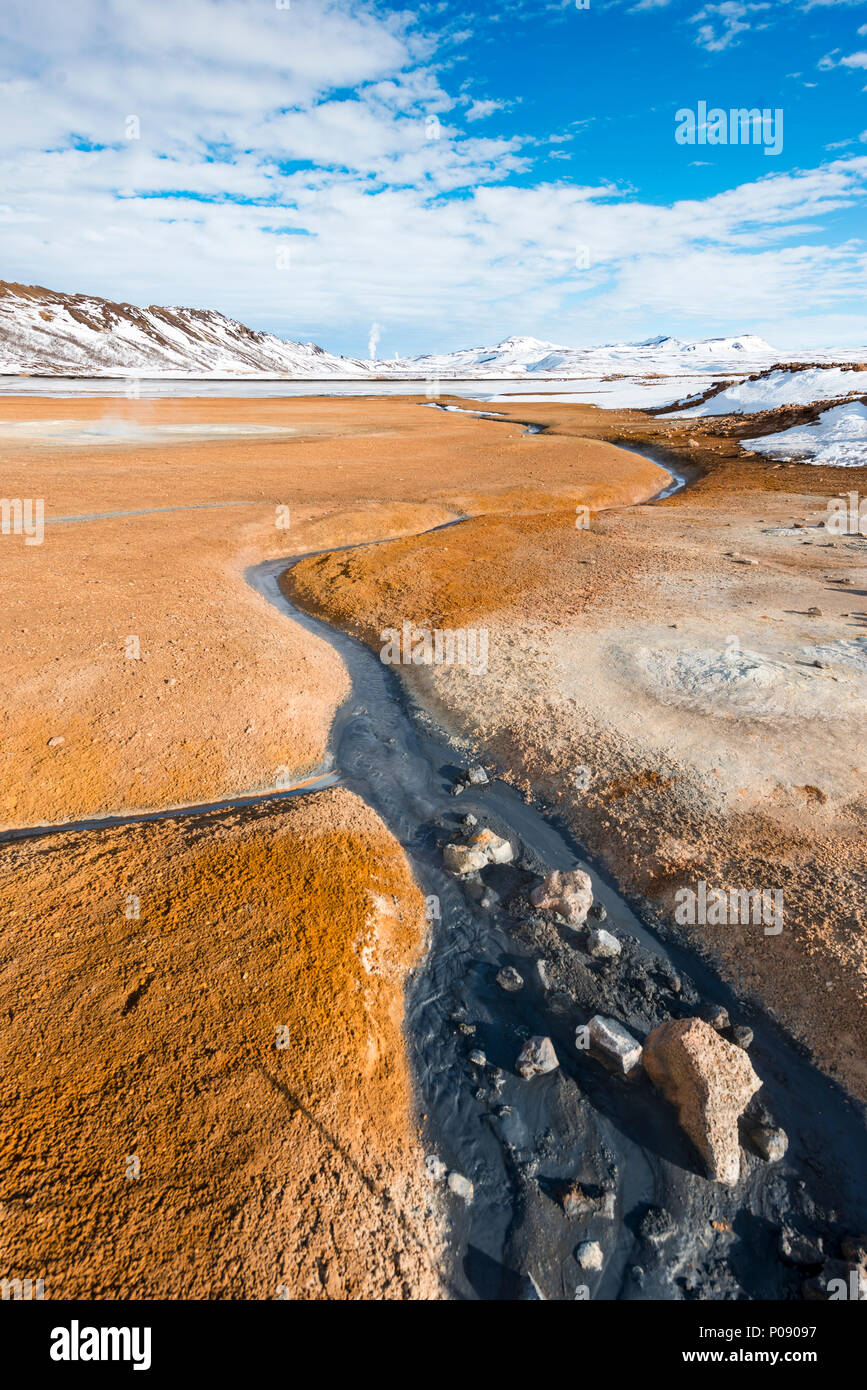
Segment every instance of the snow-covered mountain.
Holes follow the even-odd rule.
[[[637,343],[613,344],[583,348],[569,348],[527,337],[511,337],[493,347],[464,350],[452,353],[427,355],[404,359],[399,363],[400,375],[445,378],[459,376],[599,377],[608,374],[711,372],[752,372],[780,360],[780,354],[759,336],[748,334],[735,337],[712,338],[686,342],[663,334]]]
[[[327,353],[315,344],[287,341],[271,334],[257,332],[215,311],[175,307],[141,308],[92,296],[59,293],[36,286],[26,286],[0,281],[0,373],[87,376],[142,375],[153,376],[250,376],[306,378],[364,378],[372,373],[369,363]]]

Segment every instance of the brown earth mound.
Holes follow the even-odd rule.
[[[410,1298],[442,1296],[439,1222],[410,1119],[410,1091],[401,1032],[404,979],[422,947],[423,905],[402,853],[371,811],[344,790],[260,809],[45,839],[4,847],[0,861],[0,1002],[5,1099],[0,1144],[0,1269],[7,1278],[44,1278],[46,1298]]]

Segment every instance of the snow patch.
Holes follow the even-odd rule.
[[[671,418],[682,418],[737,414],[750,414],[786,405],[807,404],[822,400],[832,400],[855,394],[867,394],[867,373],[836,367],[819,367],[800,371],[771,371],[758,378],[729,386],[695,406],[671,412]]]
[[[859,402],[850,402],[822,412],[815,423],[796,426],[779,433],[742,441],[742,447],[774,459],[801,459],[810,464],[818,466],[859,467],[867,465],[867,407]]]

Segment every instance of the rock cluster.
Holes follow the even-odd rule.
[[[485,769],[478,765],[474,765],[462,773],[456,780],[451,789],[451,794],[455,796],[460,795],[468,786],[488,784],[489,778]]]
[[[467,842],[456,841],[446,844],[443,850],[444,861],[447,868],[459,875],[466,876],[480,871],[490,864],[503,864],[513,860],[514,852],[509,841],[497,835],[489,829],[482,829],[471,836]]]

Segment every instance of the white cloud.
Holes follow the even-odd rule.
[[[755,27],[750,15],[769,9],[768,3],[746,3],[742,0],[721,0],[720,3],[709,4],[692,16],[691,22],[700,24],[694,41],[708,52],[720,52],[736,41],[740,35]]]
[[[465,115],[467,121],[473,121],[486,118],[497,111],[507,109],[510,104],[504,101],[489,99],[487,100],[474,100],[468,108]]]
[[[247,0],[151,0],[141,7],[124,0],[35,0],[9,24],[0,141],[7,153],[3,195],[4,273],[15,278],[127,300],[213,306],[258,326],[365,355],[371,324],[383,324],[383,351],[397,343],[406,352],[525,331],[569,341],[605,338],[693,321],[707,331],[738,330],[761,314],[789,319],[793,302],[817,315],[842,315],[844,303],[863,294],[864,259],[858,247],[814,245],[833,211],[863,206],[867,193],[867,159],[849,159],[799,174],[768,175],[713,197],[655,204],[613,184],[532,183],[533,158],[563,157],[566,135],[483,139],[462,129],[493,106],[467,89],[452,97],[436,52],[413,15],[350,0],[293,0],[290,11]],[[729,1],[702,11],[723,35],[746,7]],[[592,270],[576,271],[575,245],[589,246]],[[125,122],[132,113],[141,119],[140,139],[126,139]],[[289,268],[283,270],[277,252],[290,249]]]

